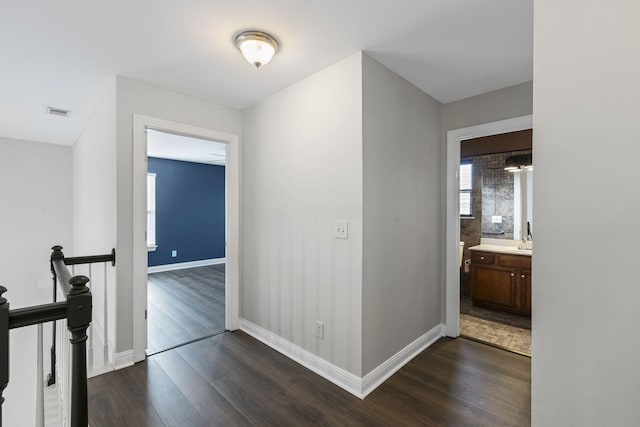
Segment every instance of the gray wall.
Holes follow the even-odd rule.
[[[241,317],[250,321],[356,375],[361,373],[362,192],[362,97],[361,54],[357,53],[271,96],[244,112],[244,126],[242,181],[242,257]],[[333,227],[336,220],[349,220],[349,240],[333,238]],[[325,336],[323,340],[314,337],[315,320],[325,322]]]
[[[631,225],[640,208],[640,193],[638,169],[634,162],[640,157],[638,126],[640,122],[640,62],[638,54],[640,3],[620,0],[593,2],[536,0],[534,12],[534,116],[535,120],[534,141],[535,187],[534,195],[535,247],[533,262],[533,298],[532,420],[533,426],[640,426],[640,371],[638,363],[640,351],[640,326],[637,230]],[[571,168],[579,168],[583,173],[575,173]]]
[[[0,213],[0,234],[2,241],[0,248],[0,284],[9,289],[3,296],[8,299],[12,309],[51,302],[51,275],[48,262],[53,244],[61,244],[67,253],[72,253],[72,147],[0,138],[0,193],[2,197]],[[36,327],[29,327],[10,331],[10,353],[11,379],[4,394],[6,401],[3,406],[4,425],[11,426],[35,425],[36,343]],[[45,334],[45,350],[50,346],[49,334]]]
[[[441,199],[441,178],[444,174],[441,160],[443,148],[440,139],[440,103],[364,54],[363,59],[363,130],[364,206],[363,267],[362,374],[365,375],[413,341],[440,323],[440,278],[439,269],[443,255],[440,231],[442,219],[437,201]]]
[[[117,134],[117,251],[118,255],[117,276],[118,289],[117,294],[117,335],[116,352],[122,352],[133,348],[132,312],[133,284],[133,161],[132,157],[133,147],[133,114],[139,114],[205,128],[241,135],[242,131],[242,113],[238,110],[222,106],[134,80],[118,77],[116,82]]]
[[[533,82],[528,82],[443,105],[442,110],[441,133],[442,146],[446,148],[447,140],[447,132],[451,130],[532,114],[533,110]],[[439,200],[442,218],[446,218],[446,170],[443,170],[441,189],[443,197]],[[445,260],[443,255],[440,268],[442,288],[445,289],[446,269]],[[443,291],[441,299],[442,322],[445,322],[446,295]],[[441,160],[443,165],[447,165],[446,150],[442,149]],[[446,231],[443,223],[441,234],[442,243],[446,241]]]
[[[442,128],[446,143],[446,131],[516,117],[532,114],[533,108],[532,91],[533,85],[532,81],[517,85],[443,105],[442,116]]]

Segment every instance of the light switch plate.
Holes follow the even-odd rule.
[[[334,230],[334,237],[338,239],[348,239],[348,221],[344,220],[338,220],[340,221],[335,221]]]
[[[498,215],[499,216],[492,216],[492,223],[497,224],[503,223],[502,222],[502,216]]]

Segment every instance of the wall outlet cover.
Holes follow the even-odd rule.
[[[334,230],[334,237],[338,239],[348,239],[348,221],[344,220],[337,220],[339,221],[335,221]]]
[[[323,322],[317,321],[316,320],[315,329],[315,334],[316,338],[320,339],[324,339],[324,326]]]
[[[171,253],[171,257],[177,257],[177,250],[172,250]]]

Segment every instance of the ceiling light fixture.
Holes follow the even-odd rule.
[[[522,155],[516,155],[508,157],[505,161],[505,167],[504,169],[510,172],[514,172],[518,171],[522,169],[526,169],[533,170],[532,161],[532,154],[524,154]]]
[[[279,50],[279,45],[276,39],[268,33],[252,30],[242,32],[235,37],[235,42],[236,46],[241,52],[247,61],[258,68],[270,62],[272,58]]]

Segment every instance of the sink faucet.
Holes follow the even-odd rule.
[[[529,234],[525,239],[524,235],[518,245],[518,249],[521,250],[532,250],[533,243],[531,234],[530,236]]]

